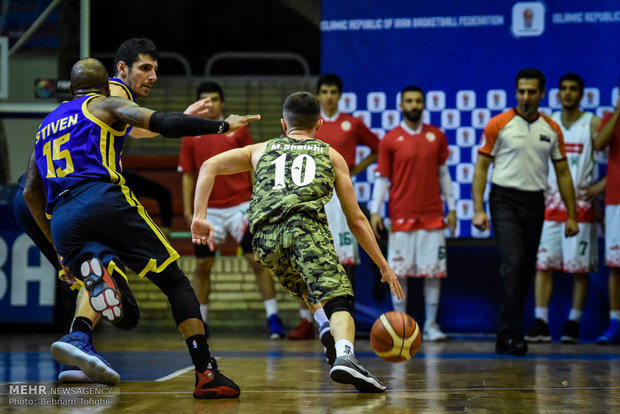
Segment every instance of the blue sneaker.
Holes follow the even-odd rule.
[[[81,369],[76,366],[68,366],[60,363],[60,371],[58,377],[59,382],[64,383],[93,383],[94,381],[87,377]]]
[[[120,375],[110,367],[110,365],[102,356],[97,353],[92,345],[92,335],[83,332],[77,331],[66,335],[51,345],[51,353],[55,360],[70,367],[75,366],[82,370],[86,377],[97,383],[101,383],[109,385],[116,385],[120,380]]]
[[[277,314],[272,314],[267,320],[268,325],[269,329],[269,335],[270,339],[283,339],[285,336],[281,319],[279,318]]]
[[[609,326],[606,332],[596,340],[596,344],[616,344],[620,343],[620,321],[617,319],[611,319]]]

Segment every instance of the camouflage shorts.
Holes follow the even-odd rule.
[[[341,296],[353,296],[352,287],[341,264],[335,252],[333,241],[327,225],[322,224],[313,219],[298,215],[294,215],[281,223],[263,226],[255,232],[253,240],[253,248],[256,259],[262,266],[271,271],[274,276],[293,296],[301,298],[303,293],[308,289],[309,293],[307,298],[308,302],[316,304],[326,300]]]

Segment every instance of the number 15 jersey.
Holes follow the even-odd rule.
[[[87,105],[90,100],[101,95],[91,94],[62,104],[42,121],[35,139],[35,148],[36,164],[44,185],[47,198],[46,210],[49,215],[58,198],[70,189],[89,181],[103,181],[121,184],[125,182],[121,174],[120,161],[126,128],[122,130],[115,130],[88,112]]]
[[[250,229],[253,234],[260,226],[278,223],[293,215],[298,214],[312,218],[327,226],[327,221],[324,206],[331,198],[335,179],[335,171],[329,155],[329,145],[317,139],[297,139],[286,137],[280,137],[269,140],[266,145],[265,151],[257,163],[255,170],[255,182],[251,199],[249,213]]]

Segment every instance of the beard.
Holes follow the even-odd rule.
[[[416,123],[420,121],[422,115],[422,111],[418,110],[409,110],[411,111],[407,111],[403,112],[404,117],[408,120],[412,122]]]

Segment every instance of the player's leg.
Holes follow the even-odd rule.
[[[600,344],[609,344],[620,343],[620,242],[620,204],[607,205],[605,209],[605,254],[606,264],[610,267],[609,274],[609,296],[610,306],[609,325],[604,334],[597,338],[596,342]]]
[[[442,279],[446,278],[447,267],[445,233],[443,229],[437,229],[433,230],[419,230],[411,232],[414,236],[416,264],[415,268],[416,276],[424,278],[425,321],[423,329],[423,339],[429,341],[441,341],[447,339],[447,335],[442,330],[437,322],[438,304],[439,306]]]
[[[196,260],[192,284],[199,302],[201,317],[206,324],[208,321],[208,304],[211,288],[211,272],[215,257],[215,252],[211,251],[206,245],[194,245]]]
[[[252,235],[247,228],[240,243],[244,256],[252,269],[255,276],[257,285],[265,308],[267,324],[269,331],[269,335],[271,339],[282,339],[285,335],[282,322],[278,314],[278,304],[276,299],[273,279],[269,271],[261,266],[256,262],[252,248]]]
[[[240,393],[239,387],[231,380],[225,376],[219,371],[216,360],[211,356],[205,330],[205,325],[200,314],[200,306],[194,290],[185,274],[180,269],[175,260],[157,273],[151,272],[146,274],[150,281],[154,283],[167,297],[171,306],[172,313],[178,328],[184,338],[195,368],[195,379],[194,398],[201,399],[228,398],[237,398]]]

